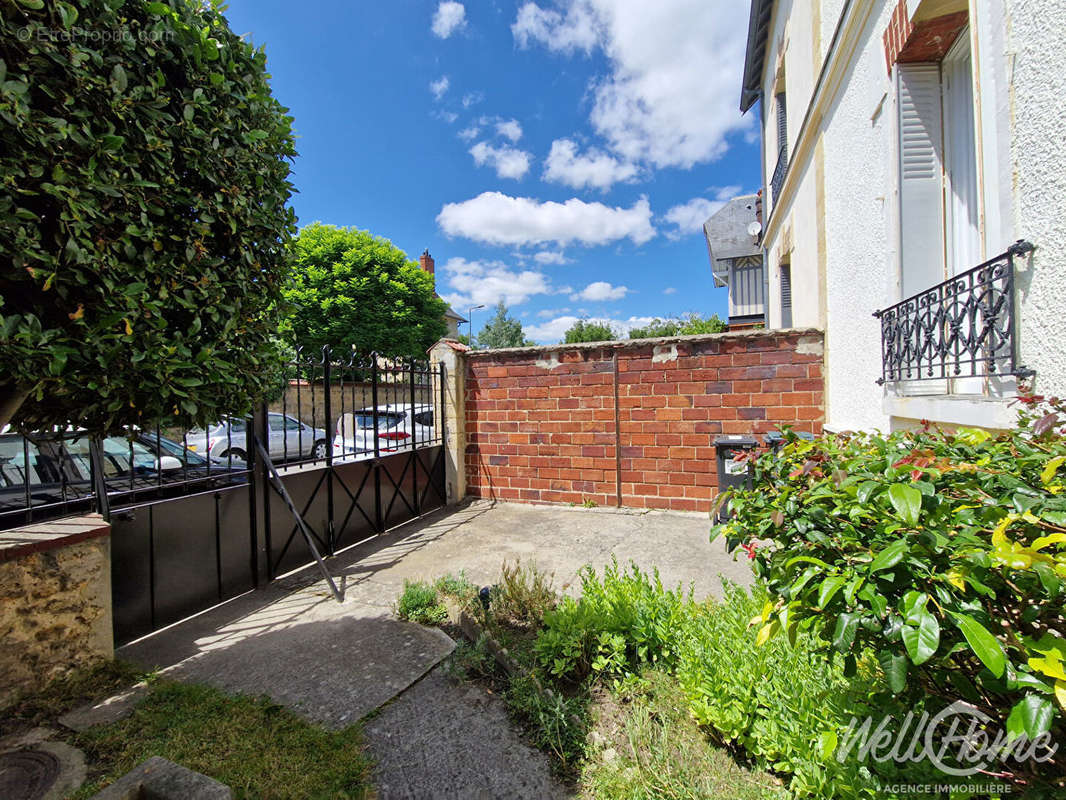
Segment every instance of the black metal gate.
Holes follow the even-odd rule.
[[[8,445],[21,458],[4,462],[6,474],[17,466],[22,483],[0,497],[0,528],[94,509],[110,518],[115,642],[125,643],[250,590],[313,561],[313,555],[293,515],[268,476],[268,465],[256,453],[258,441],[266,452],[321,554],[329,556],[445,504],[443,405],[443,367],[413,360],[359,359],[335,360],[327,346],[319,358],[307,359],[300,352],[287,366],[276,401],[262,406],[253,418],[230,418],[203,430],[134,432],[126,436],[90,439],[70,433],[46,442],[34,436]],[[52,482],[37,481],[46,471]]]

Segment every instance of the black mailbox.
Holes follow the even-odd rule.
[[[750,436],[738,435],[716,437],[715,443],[717,458],[718,492],[723,492],[735,487],[747,487],[751,485],[751,478],[749,460],[740,457],[742,453],[747,453],[754,449],[758,443],[756,439]],[[727,502],[718,513],[717,522],[722,522],[728,519],[730,515]]]
[[[773,431],[765,434],[765,444],[775,453],[779,452],[785,443],[785,438],[784,434],[778,431]],[[815,439],[812,434],[805,432],[796,432],[796,435],[801,439],[809,441]]]

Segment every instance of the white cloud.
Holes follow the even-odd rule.
[[[488,165],[495,169],[498,177],[505,178],[521,179],[529,170],[532,157],[528,152],[507,146],[495,147],[483,141],[473,146],[469,151],[473,157],[476,165],[481,166]]]
[[[496,124],[496,130],[498,135],[505,137],[512,142],[516,142],[522,137],[523,131],[519,122],[513,118],[508,120],[499,120]]]
[[[566,14],[527,3],[520,8],[511,30],[520,48],[536,43],[560,53],[603,51],[610,65],[609,73],[589,85],[593,100],[590,121],[595,131],[607,141],[614,153],[626,161],[687,168],[722,156],[727,149],[726,136],[736,132],[748,133],[754,127],[754,116],[742,117],[737,107],[746,40],[747,15],[739,13],[734,0],[561,0]]]
[[[570,300],[575,302],[582,301],[597,302],[618,300],[624,297],[629,291],[628,287],[622,286],[613,286],[609,283],[604,281],[597,281],[591,283],[582,290],[571,295]]]
[[[554,243],[562,247],[575,241],[587,245],[601,245],[627,238],[640,245],[657,235],[652,225],[650,205],[645,196],[628,208],[610,207],[598,202],[588,203],[573,197],[564,203],[539,201],[533,198],[512,197],[499,192],[485,192],[469,200],[444,205],[436,221],[448,236],[460,236],[495,245],[526,245]]]
[[[479,135],[481,129],[476,125],[472,125],[459,131],[457,136],[466,141],[471,141]]]
[[[570,263],[570,259],[568,259],[562,251],[557,251],[543,250],[534,254],[533,258],[538,264],[547,265],[551,264],[560,265]]]
[[[447,91],[450,85],[449,77],[445,75],[433,81],[429,84],[429,88],[435,99],[440,100]]]
[[[468,109],[472,106],[481,103],[484,99],[484,93],[479,91],[475,91],[464,94],[461,100],[461,103],[464,109]]]
[[[666,234],[673,239],[678,239],[683,235],[699,232],[708,218],[725,205],[725,203],[740,191],[740,186],[727,186],[717,189],[714,200],[701,197],[692,198],[684,204],[676,205],[670,208],[663,217],[665,221],[674,225],[674,230]]]
[[[562,340],[566,331],[582,318],[571,315],[563,315],[537,325],[524,326],[524,333],[535,341],[542,343],[556,343]],[[633,316],[625,319],[594,317],[586,321],[609,325],[617,338],[625,338],[629,331],[633,328],[646,326],[653,321],[654,317],[637,317]]]
[[[562,307],[564,308],[547,309],[543,309],[537,312],[536,316],[539,318],[546,319],[565,314],[572,310],[568,307]]]
[[[578,2],[571,3],[565,16],[554,10],[541,8],[532,2],[527,2],[520,8],[515,22],[512,26],[512,32],[520,47],[528,47],[531,42],[539,42],[555,51],[569,53],[579,49],[589,54],[599,41],[598,20],[587,4]]]
[[[450,0],[440,2],[432,20],[432,32],[438,37],[444,39],[448,38],[457,30],[462,28],[466,24],[465,8],[462,3]]]
[[[558,139],[553,142],[545,163],[544,177],[546,181],[558,182],[576,189],[588,187],[607,190],[616,182],[632,178],[637,172],[637,167],[632,163],[621,161],[598,149],[590,148],[583,154],[579,154],[577,144],[569,139]]]
[[[449,124],[453,124],[457,121],[458,117],[456,113],[448,111],[439,111],[436,116],[444,121]]]
[[[663,290],[663,294],[667,295],[671,295],[677,293],[677,289],[673,287],[668,287]]]
[[[541,272],[530,270],[513,270],[500,261],[469,261],[463,258],[450,258],[441,270],[453,292],[442,296],[458,312],[465,315],[467,309],[471,306],[482,304],[492,306],[501,300],[509,306],[521,305],[534,295],[549,294],[554,291],[547,276]]]

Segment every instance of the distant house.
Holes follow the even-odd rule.
[[[751,327],[765,323],[765,276],[761,243],[761,197],[757,195],[745,195],[731,199],[703,224],[715,287],[728,287],[729,293],[728,323],[731,329]]]
[[[762,238],[767,276],[767,327],[816,327],[825,330],[826,429],[908,428],[923,421],[1004,429],[1017,418],[1011,401],[1025,380],[1040,394],[1066,396],[1066,342],[1063,307],[1066,296],[1066,157],[1062,128],[1066,78],[1066,4],[1008,0],[876,0],[821,2],[752,0],[740,106],[744,112],[757,107],[762,136],[764,199]]]
[[[449,304],[444,316],[448,329],[447,338],[457,338],[459,334],[459,326],[468,322],[465,318],[455,312]],[[420,257],[420,265],[422,270],[433,276],[435,286],[435,261],[426,249]]]

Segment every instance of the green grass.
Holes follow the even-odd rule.
[[[728,752],[711,744],[688,712],[684,693],[675,679],[661,672],[649,671],[638,681],[630,682],[630,689],[603,693],[591,708],[592,726],[589,736],[590,743],[580,779],[580,797],[601,799],[618,798],[629,800],[703,800],[707,798],[742,800],[784,797],[780,783],[767,773],[748,769],[738,764]]]
[[[74,671],[63,677],[52,682],[39,692],[23,697],[11,707],[0,713],[0,736],[37,726],[52,725],[57,717],[73,709],[95,700],[111,696],[130,687],[141,680],[152,680],[153,676],[125,662],[114,660]]]
[[[285,800],[364,798],[373,796],[368,783],[369,763],[364,755],[360,728],[355,726],[333,732],[312,725],[268,699],[226,695],[208,686],[158,682],[129,718],[76,736],[74,743],[84,750],[92,767],[90,779],[74,797],[86,798],[151,756],[161,756],[230,785],[236,799]]]

